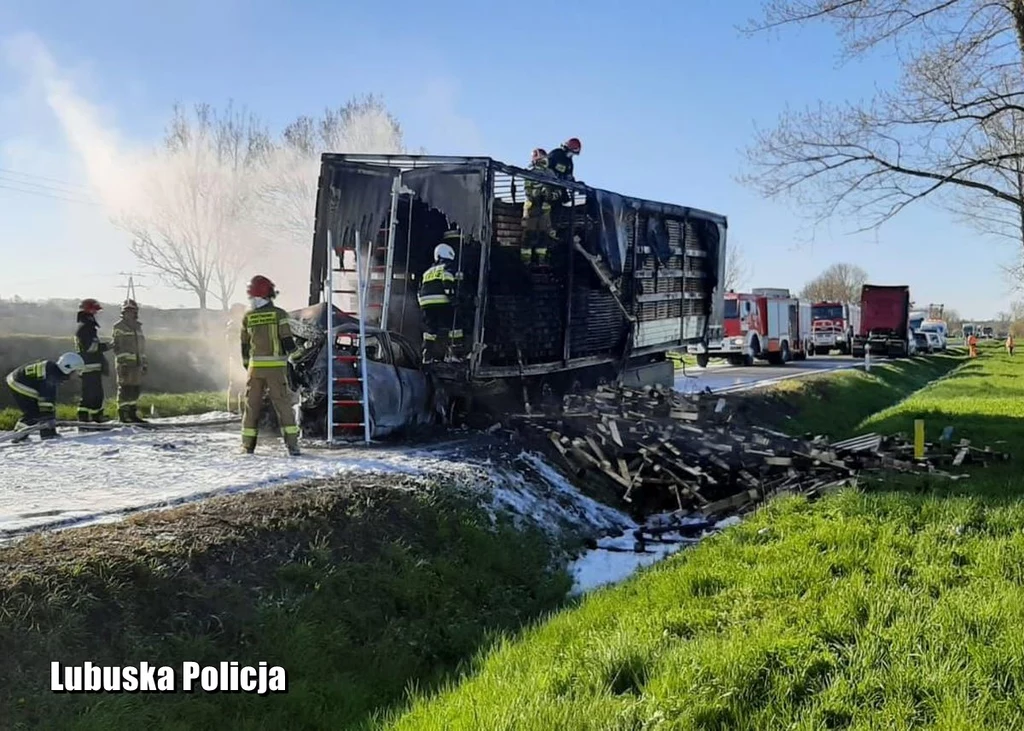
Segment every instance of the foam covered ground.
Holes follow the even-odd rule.
[[[632,552],[632,532],[639,526],[628,516],[581,493],[540,456],[526,452],[481,449],[470,440],[461,439],[419,448],[356,446],[333,449],[306,449],[301,457],[288,457],[278,438],[263,438],[255,455],[242,455],[236,426],[151,430],[123,426],[106,432],[65,431],[62,439],[43,442],[36,437],[20,445],[0,444],[0,542],[39,530],[64,528],[118,519],[129,513],[178,505],[203,498],[349,473],[402,474],[443,481],[477,494],[486,506],[561,534],[571,533],[599,539],[598,548],[583,553],[568,565],[578,592],[613,583],[695,541],[668,534],[666,544],[650,544],[645,553]],[[201,416],[158,420],[166,424],[230,419],[230,414],[214,413]]]

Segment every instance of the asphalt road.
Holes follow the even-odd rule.
[[[854,360],[851,356],[813,356],[804,361],[795,361],[782,366],[772,366],[760,363],[750,367],[736,367],[713,361],[705,370],[695,366],[686,368],[685,372],[678,368],[676,372],[675,389],[682,393],[691,393],[709,388],[714,392],[726,392],[739,391],[767,385],[782,380],[801,377],[814,374],[863,366],[863,359]]]

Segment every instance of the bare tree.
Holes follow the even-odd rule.
[[[1019,213],[1023,203],[1014,178],[1003,175],[1018,164],[1020,152],[993,144],[993,130],[1006,125],[1005,118],[1024,112],[1024,78],[1021,45],[1024,34],[1024,2],[1010,0],[768,0],[763,19],[747,27],[749,31],[814,22],[834,23],[844,45],[843,58],[857,57],[889,44],[902,62],[902,77],[894,90],[882,90],[869,103],[826,106],[784,114],[775,129],[759,133],[748,154],[754,170],[742,180],[768,197],[789,196],[820,220],[837,215],[854,216],[860,230],[877,227],[913,203],[928,198],[948,207],[952,190],[971,195],[974,202],[997,203]]]
[[[163,148],[152,159],[144,177],[144,209],[128,211],[115,223],[132,235],[131,251],[141,263],[155,270],[169,286],[194,293],[201,309],[206,309],[211,295],[227,309],[245,266],[260,250],[253,218],[259,192],[260,175],[274,148],[270,135],[252,114],[234,110],[230,103],[222,115],[202,103],[189,112],[175,105]]]
[[[868,276],[865,270],[858,266],[845,263],[837,263],[831,265],[819,275],[806,284],[801,293],[801,298],[813,302],[860,302],[861,288],[867,280]]]
[[[725,273],[725,291],[738,291],[746,284],[753,270],[746,259],[743,248],[732,241],[729,241]]]
[[[336,109],[327,109],[320,118],[301,116],[286,127],[261,191],[265,214],[260,220],[265,229],[275,237],[305,247],[309,246],[315,222],[315,209],[320,155],[325,152],[398,154],[404,151],[403,133],[400,124],[378,96],[366,95],[349,101]]]

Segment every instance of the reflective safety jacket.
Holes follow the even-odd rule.
[[[448,268],[448,263],[442,262],[427,269],[422,276],[418,294],[418,305],[422,308],[450,305],[454,296],[456,277]]]
[[[280,367],[287,367],[288,357],[296,348],[289,324],[289,314],[284,310],[277,307],[271,302],[259,308],[248,311],[242,319],[241,336],[241,351],[243,366],[249,369]]]
[[[572,158],[564,147],[560,146],[548,154],[548,168],[559,178],[565,180],[574,181],[574,166]]]
[[[82,375],[97,372],[105,373],[107,369],[107,361],[103,354],[109,349],[109,345],[100,341],[98,333],[99,326],[93,316],[83,312],[79,312],[77,318],[78,325],[75,335],[76,350],[82,357],[86,365]]]
[[[113,349],[116,366],[146,366],[147,362],[145,351],[145,338],[143,334],[141,324],[136,320],[130,321],[122,317],[113,327]]]
[[[58,367],[55,361],[49,360],[43,360],[24,365],[8,374],[6,380],[10,389],[16,393],[36,401],[41,413],[46,414],[54,412],[59,385],[67,378]]]
[[[528,199],[535,201],[542,201],[546,199],[555,200],[560,196],[560,191],[553,190],[539,182],[527,179],[524,179],[524,190]],[[549,173],[549,166],[547,158],[542,158],[531,163],[529,170],[539,174],[545,174]]]

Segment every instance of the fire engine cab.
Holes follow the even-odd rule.
[[[857,304],[836,302],[817,302],[812,305],[813,351],[815,355],[826,355],[833,349],[837,349],[844,355],[851,353],[854,334],[859,332],[861,307]]]
[[[811,333],[801,334],[801,310],[799,301],[788,289],[760,288],[747,293],[726,292],[724,298],[721,330],[715,327],[715,337],[709,339],[705,348],[703,344],[690,346],[690,352],[696,355],[699,366],[704,367],[711,358],[723,358],[733,365],[753,365],[756,359],[775,365],[806,358]]]

